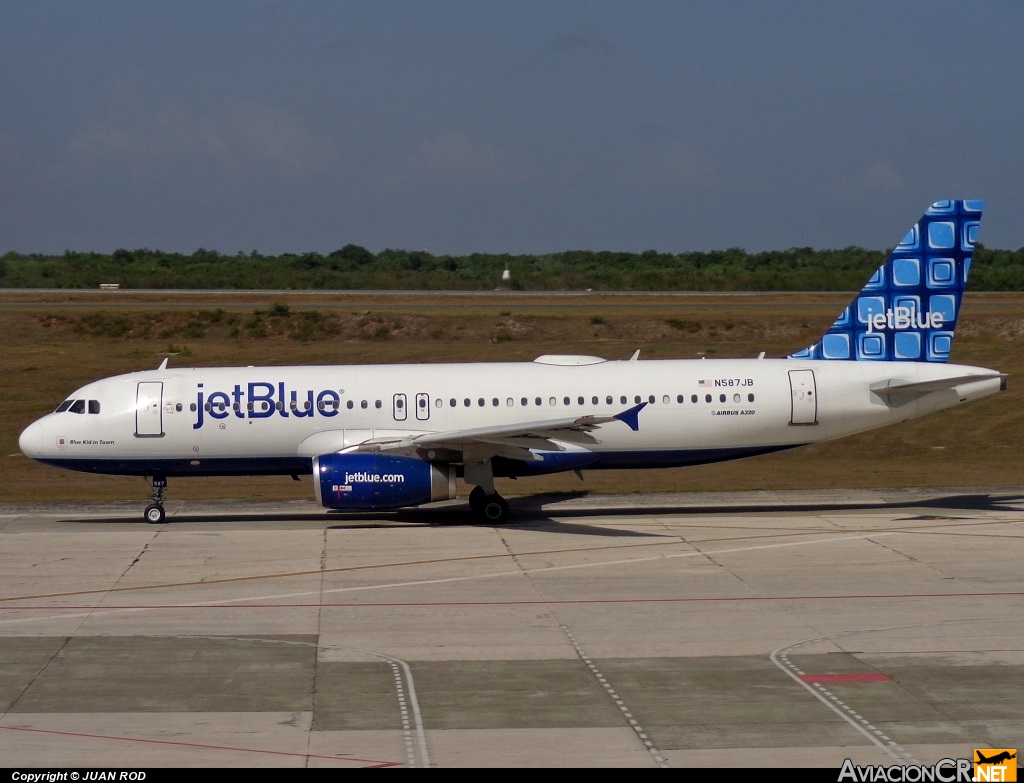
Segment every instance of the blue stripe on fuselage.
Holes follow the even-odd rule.
[[[552,474],[577,469],[629,469],[681,467],[725,461],[781,451],[807,444],[789,444],[773,446],[651,451],[569,452],[543,452],[543,460],[535,462],[518,461],[497,457],[492,460],[494,476],[507,477]],[[192,459],[173,459],[111,460],[44,458],[36,461],[55,467],[96,474],[179,477],[186,476],[304,475],[312,473],[312,459],[295,456],[275,457],[242,457],[202,459],[197,466]]]

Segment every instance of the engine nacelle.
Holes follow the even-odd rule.
[[[371,453],[332,453],[313,457],[314,488],[317,500],[324,506],[331,509],[392,509],[454,498],[456,494],[454,466],[433,464],[419,459],[388,456]]]

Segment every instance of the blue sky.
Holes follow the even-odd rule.
[[[444,253],[539,253],[573,249],[679,252],[740,247],[752,252],[797,246],[891,248],[930,202],[942,198],[985,198],[988,202],[980,239],[991,248],[1024,247],[1024,5],[1017,0],[974,3],[916,0],[839,3],[726,0],[717,3],[489,0],[299,2],[71,2],[11,0],[0,5],[0,253],[148,247],[187,253],[201,247],[227,253],[329,252],[349,243]]]

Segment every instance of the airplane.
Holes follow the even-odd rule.
[[[509,504],[495,489],[494,479],[586,470],[678,467],[750,457],[832,439],[915,418],[1005,390],[1007,377],[997,370],[948,363],[984,204],[981,200],[946,200],[932,204],[818,342],[782,358],[651,360],[609,360],[587,355],[542,355],[531,362],[337,366],[169,367],[167,358],[155,369],[116,376],[87,384],[21,433],[19,446],[28,457],[51,466],[100,474],[135,475],[150,478],[153,491],[143,519],[156,525],[165,521],[164,499],[168,479],[189,476],[313,475],[313,492],[321,505],[332,510],[384,510],[454,499],[458,478],[473,487],[467,500],[477,519],[498,525],[509,520]]]
[[[998,764],[1004,761],[1011,760],[1017,757],[1017,753],[1011,753],[1007,751],[1003,751],[990,758],[984,756],[980,750],[976,749],[975,752],[978,757],[975,763],[994,764]]]

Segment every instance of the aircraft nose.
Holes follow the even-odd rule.
[[[38,420],[28,426],[21,434],[19,440],[19,446],[21,450],[26,456],[33,457],[41,456],[43,445],[43,426]]]

